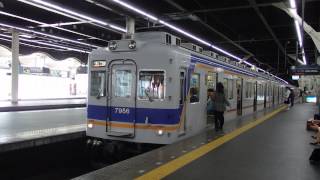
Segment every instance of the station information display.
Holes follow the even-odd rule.
[[[320,73],[320,66],[318,65],[301,65],[299,66],[293,66],[291,67],[291,71],[292,75],[319,75]]]
[[[92,67],[105,67],[106,65],[106,61],[104,60],[94,60],[92,63]]]

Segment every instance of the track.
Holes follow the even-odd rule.
[[[110,161],[104,161],[97,163],[92,162],[89,157],[89,153],[86,152],[85,139],[78,139],[76,140],[68,141],[31,148],[9,152],[0,154],[0,167],[1,171],[0,176],[1,180],[19,180],[23,179],[30,180],[52,180],[69,179],[111,164],[131,157],[137,155],[136,153],[127,153],[122,155],[119,159]]]

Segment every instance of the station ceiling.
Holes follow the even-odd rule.
[[[284,51],[295,56],[297,36],[294,24],[294,20],[283,11],[275,7],[273,3],[283,2],[288,3],[288,1],[282,0],[188,0],[124,0],[127,2],[181,28],[218,46],[239,57],[247,57],[250,62],[281,77],[290,79],[285,70],[290,66],[298,63],[292,58],[287,58],[288,63],[285,63]],[[33,32],[22,31],[26,36],[21,38],[27,39],[22,46],[23,52],[40,51],[38,46],[45,47],[41,51],[47,51],[57,57],[66,56],[76,56],[85,62],[87,58],[87,53],[97,46],[107,46],[107,41],[121,38],[121,30],[112,28],[109,25],[125,28],[125,20],[127,15],[136,18],[136,31],[168,31],[181,37],[186,40],[191,40],[168,29],[160,24],[155,23],[136,13],[118,5],[111,0],[42,0],[76,12],[108,23],[108,25],[90,21],[75,23],[81,21],[71,16],[67,16],[28,4],[29,0],[0,0],[0,34],[6,36],[0,36],[0,44],[9,45],[10,26],[28,29]],[[305,22],[320,32],[320,0],[305,0],[304,15]],[[308,34],[304,32],[304,46],[308,64],[314,64],[317,53],[315,45]],[[83,43],[81,44],[45,35],[47,34],[66,38]],[[301,0],[296,0],[298,13],[301,17],[302,7]],[[55,44],[54,48],[43,43]],[[67,48],[77,49],[81,51],[74,51]],[[64,25],[60,23],[71,23],[71,25]],[[57,22],[61,25],[53,27]]]

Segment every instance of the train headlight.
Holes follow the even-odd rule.
[[[92,127],[93,129],[93,123],[89,123],[88,122],[87,127],[91,129]]]
[[[129,49],[135,49],[136,47],[136,42],[132,40],[128,42],[130,43],[128,45]]]
[[[116,41],[113,41],[109,42],[109,49],[112,50],[116,50],[117,46],[118,46]]]
[[[157,131],[157,135],[162,136],[164,132],[162,132],[164,131],[160,129]]]

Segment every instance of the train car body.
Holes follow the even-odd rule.
[[[134,142],[138,143],[169,144],[194,135],[205,129],[208,125],[206,108],[207,104],[207,89],[215,89],[216,82],[223,82],[225,89],[225,93],[231,104],[228,108],[228,113],[235,113],[240,116],[244,114],[275,105],[283,102],[285,84],[276,81],[269,75],[255,71],[240,64],[212,53],[203,51],[198,46],[181,43],[180,39],[165,32],[145,32],[136,34],[132,40],[119,40],[110,42],[108,48],[100,48],[92,52],[89,57],[89,89],[87,111],[87,136],[103,140]],[[194,89],[192,95],[189,89]]]

